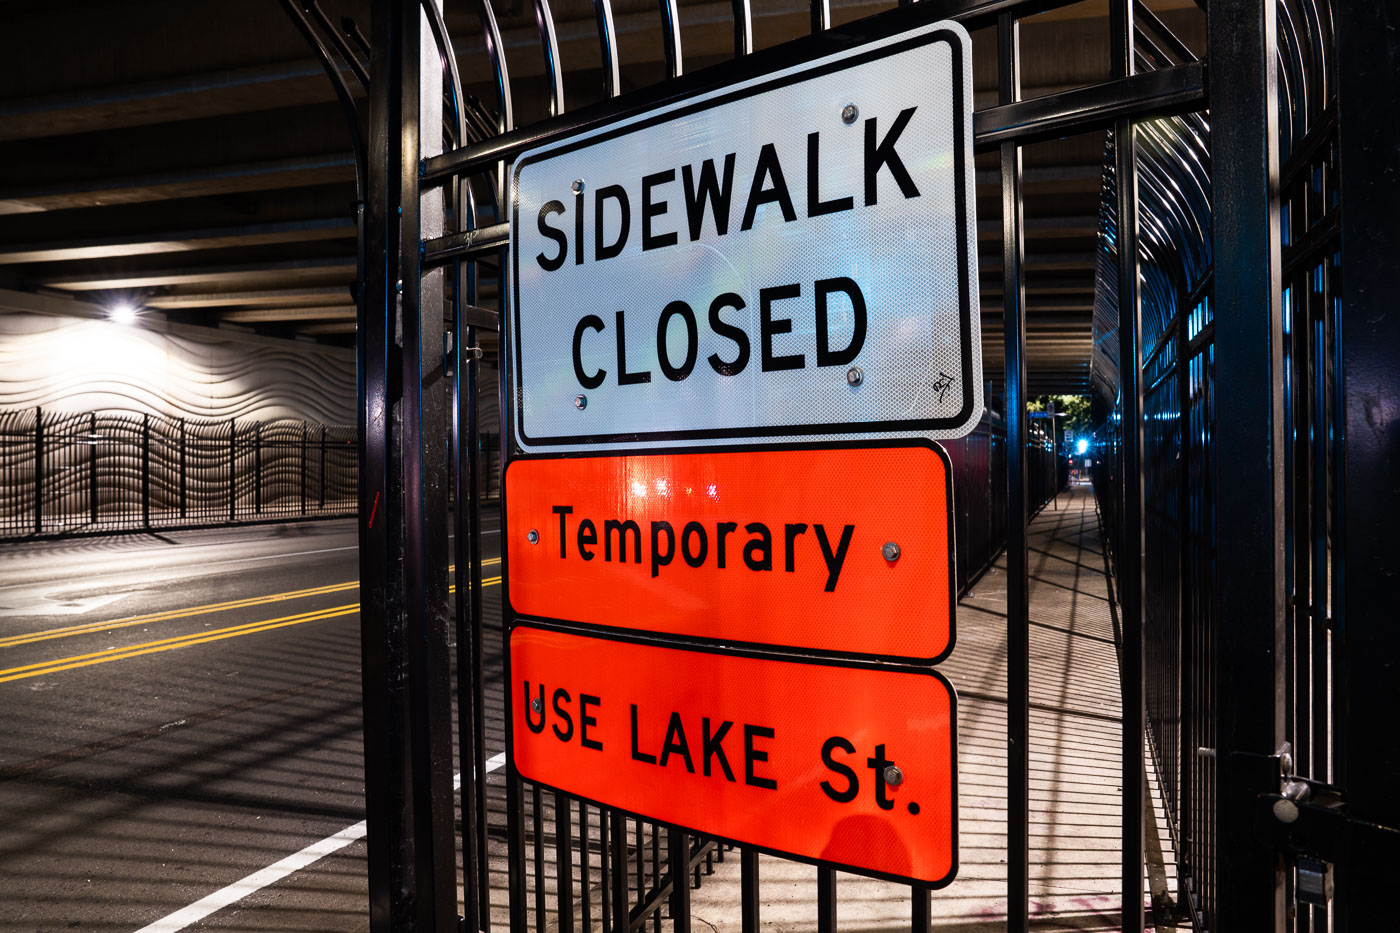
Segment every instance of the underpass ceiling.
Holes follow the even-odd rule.
[[[10,54],[0,58],[0,287],[71,295],[103,305],[127,298],[175,320],[339,343],[353,342],[354,172],[347,133],[329,81],[277,2],[142,0],[128,2],[0,0],[0,31],[12,38]],[[1102,133],[1031,145],[1024,150],[1029,394],[1087,392]],[[1107,3],[1091,0],[1022,21],[1023,97],[1030,98],[1108,79]],[[1002,368],[1000,172],[995,152],[976,158],[985,373],[997,383]],[[546,115],[543,61],[531,3],[513,0],[497,4],[519,123]],[[592,0],[553,2],[565,75],[565,101],[570,109],[602,98]],[[624,91],[660,80],[665,68],[655,0],[614,0]],[[683,66],[689,72],[729,59],[734,41],[730,2],[681,2]],[[449,1],[446,18],[469,94],[493,101],[474,5]],[[761,49],[806,33],[809,16],[806,2],[755,0],[754,45]],[[1148,4],[1193,50],[1201,51],[1203,16],[1191,0],[1152,0]],[[973,32],[976,107],[996,103],[994,32]],[[332,23],[349,16],[368,34],[369,0],[322,0]],[[856,0],[831,0],[833,23],[852,21],[894,5]],[[488,284],[480,303],[495,300]]]

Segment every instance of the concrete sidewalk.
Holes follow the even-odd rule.
[[[1049,930],[1118,930],[1120,926],[1120,706],[1114,628],[1097,517],[1090,489],[1077,486],[1063,493],[1033,520],[1030,531],[1031,757],[1031,906],[1034,927]],[[1006,919],[1006,575],[1002,557],[958,604],[956,646],[950,658],[938,666],[958,690],[960,865],[957,881],[932,895],[934,929],[945,933],[1002,930]],[[816,930],[817,870],[808,865],[765,856],[760,858],[762,925],[774,931]],[[911,897],[907,887],[840,872],[837,889],[838,926],[843,931],[910,929]],[[695,928],[738,932],[739,859],[731,856],[691,894]],[[1160,808],[1160,795],[1149,760],[1149,783],[1169,880],[1173,859]]]

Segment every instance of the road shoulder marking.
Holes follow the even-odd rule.
[[[135,933],[177,933],[218,911],[230,906],[361,839],[366,835],[367,825],[365,821],[361,821],[318,841],[187,906],[140,929]],[[485,773],[489,774],[504,766],[506,757],[503,751],[486,762]],[[454,790],[460,788],[460,775],[454,775]]]

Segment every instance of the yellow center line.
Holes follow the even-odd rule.
[[[86,623],[43,631],[0,637],[0,649],[54,639],[105,632],[109,630],[255,606],[271,603],[337,593],[357,588],[359,581],[349,581],[293,591],[239,599],[224,602],[103,621]],[[482,561],[483,566],[500,564],[500,557]],[[449,572],[455,569],[455,565],[449,565]]]
[[[350,604],[196,633],[41,662],[0,670],[0,683],[49,674],[164,651],[187,647],[264,631],[349,615],[359,611],[359,603]],[[500,584],[501,577],[483,579],[483,587]]]

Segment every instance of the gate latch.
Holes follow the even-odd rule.
[[[1292,857],[1295,871],[1294,892],[1299,903],[1323,906],[1333,897],[1333,865],[1354,857],[1355,853],[1365,852],[1367,858],[1400,861],[1400,830],[1374,823],[1351,814],[1339,787],[1295,775],[1291,748],[1286,742],[1275,756],[1278,764],[1278,788],[1258,795],[1255,822],[1256,837],[1269,846]]]

